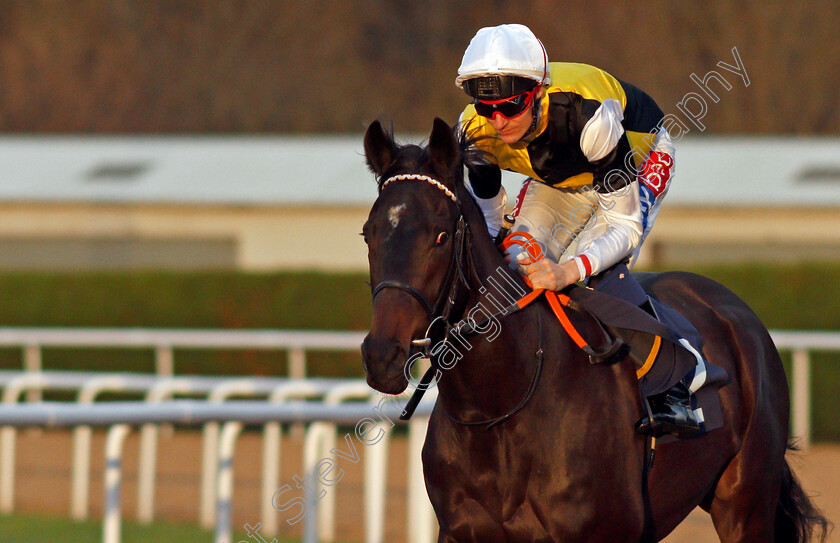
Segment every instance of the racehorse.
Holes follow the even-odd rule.
[[[789,404],[787,384],[780,357],[765,327],[743,301],[718,283],[698,275],[675,272],[647,275],[640,280],[648,291],[686,316],[705,338],[703,355],[729,373],[732,383],[720,390],[725,425],[700,437],[660,445],[650,470],[646,438],[634,432],[634,423],[643,416],[635,368],[628,362],[594,365],[561,327],[543,298],[519,310],[499,313],[500,285],[527,290],[521,278],[511,271],[487,231],[482,215],[463,182],[464,164],[474,159],[468,138],[436,118],[427,146],[399,145],[377,120],[368,127],[364,140],[366,159],[379,184],[379,193],[362,231],[368,245],[373,304],[372,326],[361,348],[368,384],[382,393],[399,394],[407,388],[410,376],[405,367],[424,344],[451,345],[431,351],[439,395],[430,422],[422,456],[427,491],[441,527],[438,542],[633,542],[662,540],[698,505],[710,513],[721,542],[802,542],[825,538],[828,524],[806,495],[787,465]],[[469,329],[456,343],[450,336],[465,322]]]

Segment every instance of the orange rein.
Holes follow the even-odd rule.
[[[540,296],[544,294],[550,306],[566,332],[579,348],[589,347],[587,341],[581,336],[569,319],[564,309],[571,299],[565,294],[560,294],[540,288],[531,291],[516,302],[520,309],[525,307]],[[507,249],[514,245],[518,245],[524,249],[533,263],[540,261],[544,256],[541,248],[533,237],[525,232],[513,232],[506,237],[500,245],[502,249]],[[528,286],[534,288],[526,276],[525,281]]]

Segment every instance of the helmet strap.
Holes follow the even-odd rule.
[[[541,102],[542,98],[540,98],[538,103],[536,92],[531,105],[532,121],[530,126],[526,132],[519,141],[525,140],[528,136],[532,134],[536,128],[538,124],[539,118],[541,114]]]
[[[538,105],[536,95],[532,101],[532,122],[529,128],[520,140],[521,141],[525,139],[534,132],[538,124],[542,109],[541,104],[542,97]],[[542,80],[539,85],[544,88],[548,73],[548,62],[547,53],[543,43],[539,39],[538,41],[541,47],[544,58],[544,72]]]
[[[540,104],[537,103],[536,94],[532,102],[532,122],[529,128],[520,140],[521,141],[525,139],[535,131],[542,111],[541,103],[542,98],[540,98]],[[548,62],[547,53],[544,45],[539,39],[538,41],[541,47],[544,58],[544,72],[542,80],[539,85],[544,87],[548,74]]]

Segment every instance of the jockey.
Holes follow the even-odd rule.
[[[557,291],[583,279],[598,290],[600,282],[611,285],[604,291],[651,310],[647,296],[629,272],[655,220],[674,173],[674,148],[663,122],[663,113],[651,97],[638,88],[590,65],[571,63],[549,63],[544,46],[526,26],[513,24],[479,29],[464,54],[455,84],[473,99],[462,113],[460,123],[491,163],[469,169],[470,188],[484,214],[491,236],[495,237],[500,228],[506,202],[500,168],[528,175],[514,206],[515,230],[528,232],[537,240],[546,258],[532,264],[520,246],[512,246],[508,256],[528,275],[533,287]],[[666,393],[650,399],[654,420],[644,419],[636,426],[641,433],[690,435],[700,428],[700,421],[690,406],[690,391],[682,381]],[[603,279],[620,276],[621,281]]]

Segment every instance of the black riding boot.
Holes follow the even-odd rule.
[[[686,385],[681,381],[667,391],[648,398],[653,417],[646,416],[635,425],[637,433],[659,437],[667,433],[673,434],[681,438],[689,437],[696,434],[700,431],[700,422],[691,407],[690,393]]]

